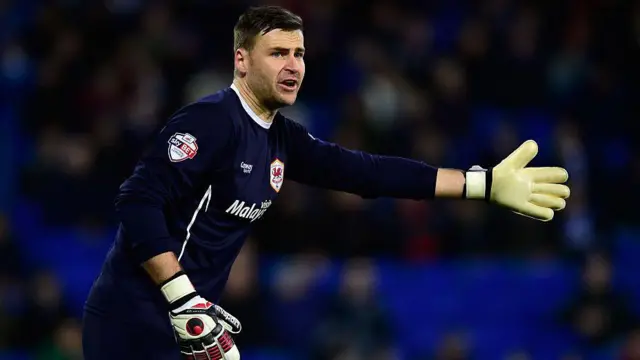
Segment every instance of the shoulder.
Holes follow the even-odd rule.
[[[224,109],[231,110],[237,102],[237,97],[234,92],[229,86],[216,92],[202,97],[193,102],[192,105],[202,105]]]
[[[185,105],[172,114],[155,137],[153,151],[158,151],[158,154],[166,153],[166,146],[169,146],[169,153],[172,163],[195,157],[196,153],[215,154],[228,150],[237,143],[237,126],[229,104],[229,95],[225,89],[207,96]]]
[[[309,144],[313,144],[320,140],[313,136],[307,127],[299,122],[283,115],[279,115],[279,118],[276,119],[276,123],[280,129],[280,130],[287,138],[287,142],[292,143],[299,145],[300,143]]]
[[[228,89],[224,89],[206,96],[185,105],[172,114],[166,123],[165,127],[175,128],[176,127],[191,129],[204,135],[209,134],[224,133],[228,134],[233,132],[236,125],[233,93]]]
[[[275,126],[281,131],[290,136],[304,134],[309,134],[305,126],[294,120],[279,113],[278,113],[274,121]]]

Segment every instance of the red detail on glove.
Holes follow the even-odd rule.
[[[223,356],[220,350],[217,346],[213,346],[213,347],[207,349],[207,353],[208,353],[212,360],[218,360],[222,359]]]
[[[195,326],[193,329],[193,331],[196,336],[201,334],[203,330],[203,328],[199,326]]]
[[[200,303],[196,304],[191,308],[198,309],[206,309],[212,306],[213,304],[211,302],[207,302],[205,303]]]
[[[204,327],[204,323],[198,318],[192,318],[188,320],[186,325],[186,329],[189,334],[193,336],[198,336],[203,333]]]
[[[234,343],[233,339],[232,338],[229,333],[225,331],[224,333],[218,340],[224,351],[227,352],[233,347]]]

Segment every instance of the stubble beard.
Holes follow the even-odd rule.
[[[270,78],[261,72],[258,72],[253,75],[250,83],[255,95],[260,103],[269,111],[275,111],[289,105],[281,99]]]

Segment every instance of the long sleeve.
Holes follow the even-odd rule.
[[[132,176],[123,183],[115,202],[116,210],[126,242],[136,260],[141,263],[156,255],[170,251],[176,251],[182,241],[171,236],[176,233],[176,224],[167,221],[167,205],[185,202],[185,206],[191,206],[185,199],[202,196],[205,191],[207,173],[212,173],[221,162],[233,133],[231,121],[223,117],[215,118],[215,104],[197,103],[188,106],[177,112],[155,138],[147,152],[138,163]]]
[[[360,151],[346,149],[336,144],[317,139],[310,135],[303,126],[290,120],[286,119],[287,134],[289,145],[289,165],[285,173],[285,177],[294,181],[321,188],[347,192],[359,195],[365,198],[388,197],[422,200],[434,198],[437,168],[418,161],[399,157],[375,155]]]

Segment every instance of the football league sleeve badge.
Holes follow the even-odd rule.
[[[192,135],[188,133],[176,133],[171,136],[168,142],[169,143],[168,154],[170,161],[175,162],[181,162],[189,159],[193,159],[196,155],[198,151],[197,139]]]

